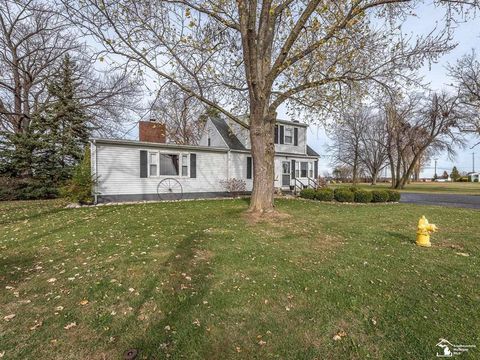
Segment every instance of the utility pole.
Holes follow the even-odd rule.
[[[436,181],[438,177],[437,172],[437,160],[439,159],[435,158],[434,160],[435,162],[434,169],[435,167],[434,174],[434,180]]]

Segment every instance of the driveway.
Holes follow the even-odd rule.
[[[463,208],[467,208],[480,209],[480,196],[470,195],[442,194],[418,193],[401,193],[401,203],[408,203],[428,205],[433,205],[453,207]]]

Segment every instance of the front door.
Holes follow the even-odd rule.
[[[290,185],[290,175],[291,177],[290,170],[290,162],[288,161],[283,161],[282,164],[282,187],[289,187]]]

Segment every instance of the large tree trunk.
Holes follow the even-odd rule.
[[[372,174],[372,180],[371,185],[375,185],[377,184],[377,180],[379,171],[374,171]]]
[[[253,189],[251,198],[249,211],[253,213],[263,214],[274,210],[274,157],[275,151],[273,139],[274,138],[275,116],[270,116],[265,120],[263,113],[254,112],[250,119],[250,135],[253,163],[254,170],[253,185]]]
[[[357,154],[355,154],[354,159],[352,172],[352,183],[353,185],[357,184],[358,180],[357,171],[358,173],[358,163]]]

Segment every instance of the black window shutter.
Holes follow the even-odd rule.
[[[247,179],[252,179],[252,157],[247,157]]]
[[[147,178],[148,176],[148,155],[147,151],[144,150],[140,150],[140,178]]]
[[[298,128],[294,128],[294,146],[298,146]]]
[[[280,128],[280,144],[284,144],[284,126],[281,125]]]
[[[291,178],[294,179],[295,179],[295,175],[296,167],[295,169],[296,163],[295,159],[294,161],[293,159],[291,162]]]
[[[278,125],[275,125],[274,138],[274,143],[277,144],[278,144],[279,141],[278,140],[279,135],[278,132]]]
[[[318,177],[318,160],[314,162],[314,176],[316,180]]]
[[[190,154],[190,178],[196,178],[196,154]]]

